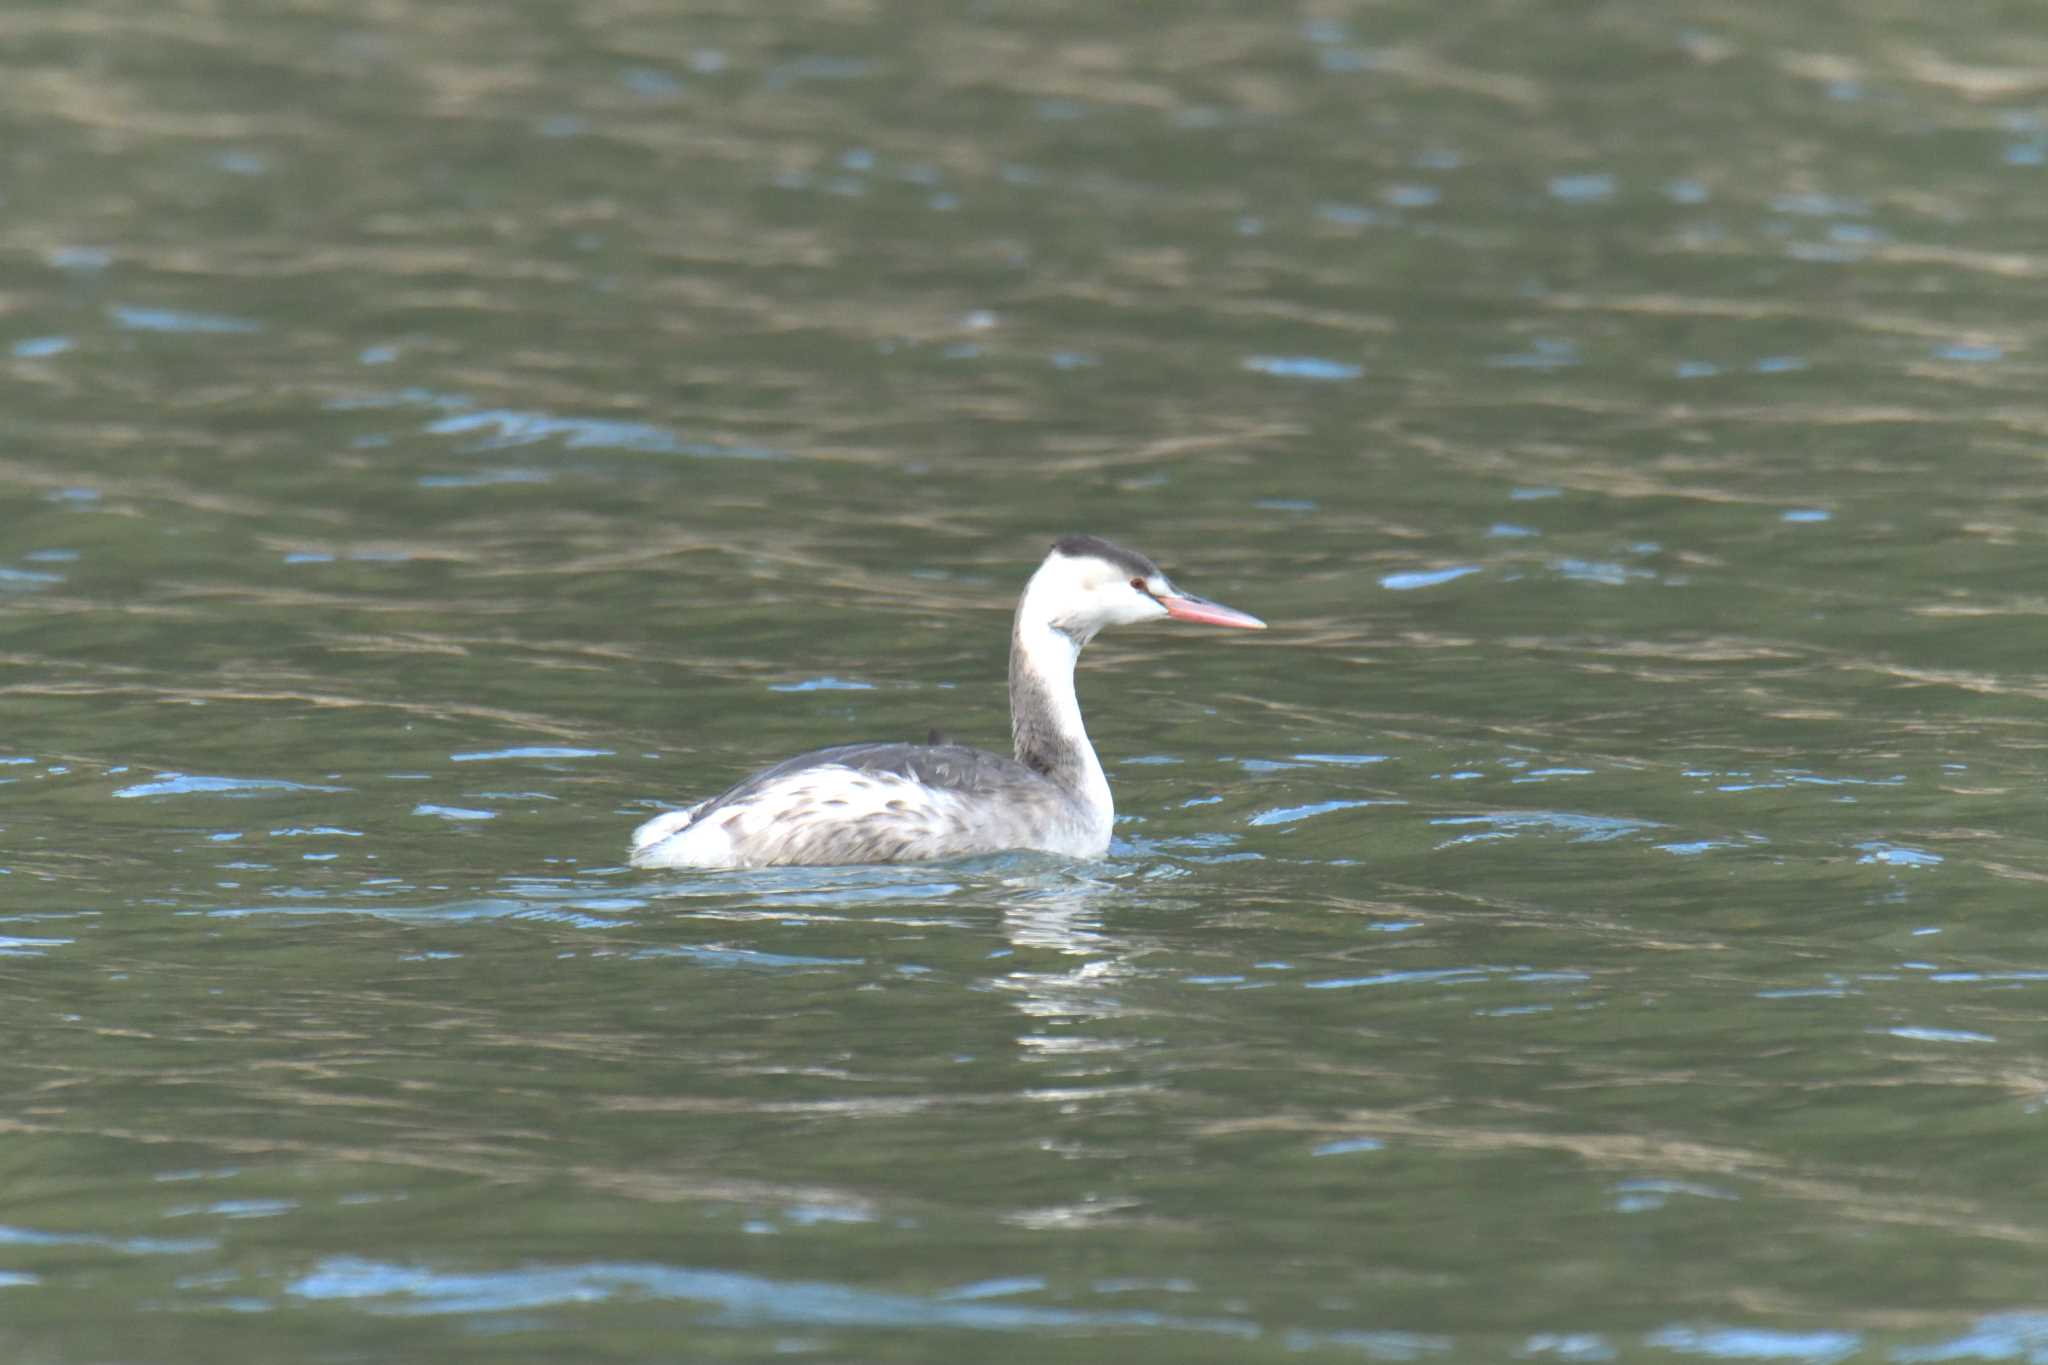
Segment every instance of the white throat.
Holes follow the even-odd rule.
[[[1084,724],[1074,685],[1075,666],[1083,644],[1052,624],[1036,595],[1028,587],[1014,620],[1009,685],[1015,758],[1055,783],[1085,809],[1091,823],[1098,826],[1105,842],[1115,813],[1110,788]]]

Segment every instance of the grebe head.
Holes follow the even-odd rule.
[[[1258,618],[1179,590],[1148,557],[1094,536],[1074,535],[1059,539],[1030,581],[1019,609],[1020,619],[1037,619],[1071,639],[1076,646],[1084,644],[1104,627],[1167,618],[1234,628],[1263,629],[1266,624]]]

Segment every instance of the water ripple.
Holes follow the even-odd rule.
[[[1409,591],[1442,585],[1481,571],[1476,565],[1461,565],[1432,571],[1407,571],[1384,575],[1380,580],[1380,586],[1390,591]]]
[[[254,795],[274,791],[341,793],[351,789],[337,786],[304,783],[282,779],[249,778],[165,773],[154,780],[117,789],[113,794],[116,798],[134,798],[194,794]]]
[[[687,439],[669,429],[647,423],[588,418],[563,418],[544,413],[499,409],[453,415],[431,422],[425,430],[434,435],[484,435],[475,449],[501,449],[558,440],[569,449],[609,448],[647,453],[761,460],[789,459],[787,452],[765,448]]]
[[[56,1233],[14,1225],[0,1225],[0,1246],[95,1246],[140,1255],[191,1254],[219,1249],[219,1241],[211,1238],[117,1237],[88,1233]]]
[[[1332,799],[1313,803],[1264,811],[1250,817],[1246,823],[1252,826],[1268,826],[1293,823],[1320,815],[1341,810],[1379,805],[1404,805],[1403,801],[1362,799]]]
[[[249,334],[264,331],[262,324],[251,320],[224,315],[160,309],[115,306],[108,309],[109,315],[118,326],[131,331],[200,334]]]
[[[604,757],[611,756],[612,751],[564,746],[537,746],[517,746],[496,750],[460,752],[449,754],[449,761],[458,763],[526,759],[542,759],[547,760]]]
[[[1650,1344],[1686,1354],[1721,1359],[1798,1361],[1805,1365],[1828,1365],[1846,1359],[1860,1350],[1864,1341],[1860,1335],[1843,1331],[1793,1332],[1753,1327],[1700,1328],[1675,1326],[1650,1333],[1645,1339]]]
[[[943,1291],[929,1296],[867,1290],[828,1282],[780,1280],[734,1272],[650,1264],[607,1263],[456,1273],[349,1257],[331,1257],[287,1287],[287,1294],[306,1300],[362,1302],[375,1312],[405,1315],[492,1313],[601,1302],[621,1295],[714,1304],[725,1326],[774,1323],[851,1327],[935,1327],[998,1331],[1119,1327],[1169,1329],[1250,1339],[1261,1335],[1257,1324],[1225,1318],[1194,1318],[1137,1310],[1094,1310],[992,1304],[972,1298],[958,1299]]]
[[[1357,379],[1364,373],[1363,366],[1314,356],[1253,356],[1245,359],[1243,365],[1245,369],[1278,377],[1304,379],[1329,382]]]
[[[1429,824],[1449,827],[1482,826],[1483,832],[1461,836],[1446,843],[1443,847],[1487,840],[1512,838],[1524,832],[1569,834],[1571,843],[1602,843],[1661,826],[1658,822],[1625,817],[1601,816],[1555,811],[1501,811],[1480,815],[1431,818]]]
[[[634,959],[684,958],[710,967],[745,967],[776,970],[863,965],[866,959],[807,956],[774,953],[757,950],[695,945],[673,945],[638,950],[629,955]]]

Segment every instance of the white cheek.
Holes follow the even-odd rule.
[[[1131,590],[1119,604],[1119,610],[1114,619],[1120,624],[1131,624],[1164,618],[1168,613],[1162,605],[1151,597]]]

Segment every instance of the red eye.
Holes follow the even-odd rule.
[[[1139,577],[1133,577],[1130,581],[1130,586],[1140,591],[1146,591],[1146,587],[1144,579]]]

